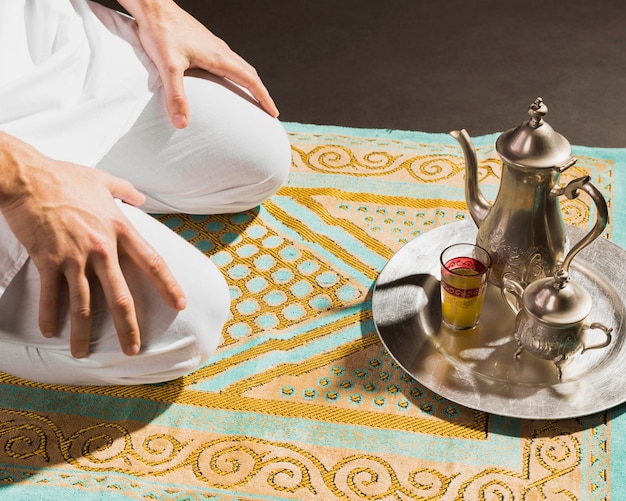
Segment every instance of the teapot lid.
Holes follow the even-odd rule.
[[[530,283],[526,288],[523,295],[523,304],[527,311],[543,322],[555,326],[572,324],[583,320],[591,313],[592,301],[590,294],[580,285],[569,280],[569,273],[561,268],[554,277],[543,278]]]
[[[516,128],[510,129],[501,134],[496,142],[496,150],[506,163],[523,167],[542,168],[567,167],[575,161],[571,156],[571,146],[567,139],[553,129],[543,118],[547,114],[548,108],[539,96],[530,106],[528,112],[531,118]]]

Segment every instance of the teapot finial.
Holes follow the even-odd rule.
[[[559,268],[555,273],[554,278],[554,287],[559,290],[564,288],[570,280],[570,276],[568,270],[563,268]]]
[[[529,125],[534,128],[537,128],[543,124],[543,117],[548,113],[548,108],[543,101],[542,97],[537,97],[534,102],[530,106],[528,112],[531,118]]]

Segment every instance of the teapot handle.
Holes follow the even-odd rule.
[[[509,272],[504,274],[502,281],[501,295],[513,312],[517,315],[521,308],[522,298],[524,290],[520,283],[516,280],[511,272]],[[514,296],[517,302],[517,304],[511,299],[507,292]]]
[[[613,329],[608,327],[601,323],[597,322],[594,322],[588,325],[584,325],[583,329],[598,329],[603,331],[606,337],[604,341],[594,345],[588,346],[583,346],[583,352],[587,350],[603,348],[607,347],[611,342],[612,338],[611,334]]]
[[[577,198],[581,189],[591,197],[595,204],[597,212],[596,222],[592,230],[581,239],[569,252],[566,256],[561,266],[562,270],[567,271],[572,260],[575,256],[581,250],[602,234],[608,222],[608,211],[606,202],[602,194],[594,184],[590,182],[590,176],[586,176],[570,181],[565,187],[555,190],[554,194],[559,195],[564,194],[570,199]]]

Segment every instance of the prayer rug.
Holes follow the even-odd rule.
[[[294,155],[290,181],[273,198],[255,210],[223,216],[155,215],[158,219],[212,257],[228,279],[233,305],[220,348],[208,364],[186,377],[165,384],[108,388],[41,385],[0,374],[0,494],[3,499],[78,499],[271,500],[449,500],[508,499],[590,500],[619,499],[626,490],[626,406],[584,417],[561,420],[520,420],[467,409],[431,392],[405,373],[381,346],[371,313],[372,288],[384,264],[407,242],[432,228],[468,218],[463,189],[463,160],[459,145],[445,134],[353,129],[286,123]],[[580,161],[563,175],[565,179],[587,173],[608,199],[611,221],[605,236],[624,246],[626,237],[619,224],[624,212],[624,151],[573,147]],[[482,186],[488,198],[496,194],[501,167],[493,148],[497,134],[476,138]],[[567,224],[588,227],[594,216],[583,195],[562,205]]]

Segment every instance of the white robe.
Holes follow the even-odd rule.
[[[140,49],[134,21],[100,5],[82,0],[0,0],[0,130],[13,135],[32,145],[47,156],[88,166],[94,166],[119,138],[128,130],[152,95],[153,87],[160,84],[155,67]],[[0,293],[0,297],[29,256],[16,239],[0,214]]]
[[[139,44],[134,20],[87,0],[0,0],[0,129],[21,138],[52,158],[95,167],[132,182],[148,199],[142,210],[210,214],[248,210],[272,195],[285,180],[290,168],[290,146],[281,124],[266,113],[244,91],[223,79],[204,73],[183,78],[191,112],[189,125],[183,130],[174,129],[166,113],[164,90],[154,66]],[[93,283],[90,356],[74,360],[69,349],[71,331],[66,294],[61,297],[57,335],[52,339],[43,338],[38,327],[39,273],[0,215],[0,371],[46,383],[75,384],[136,384],[169,380],[189,372],[206,361],[216,347],[229,311],[229,289],[219,269],[201,252],[140,209],[119,202],[123,212],[147,242],[162,256],[187,296],[187,307],[180,313],[168,308],[137,265],[119,259],[134,300],[141,332],[142,348],[139,354],[128,358],[120,349],[115,326],[100,287]]]

